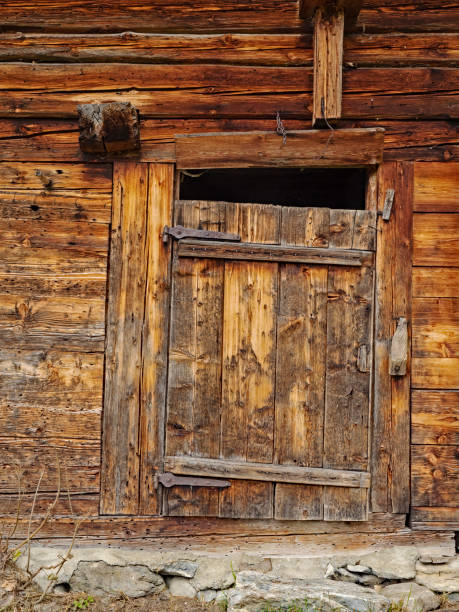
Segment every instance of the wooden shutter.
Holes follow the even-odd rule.
[[[164,470],[177,475],[223,478],[232,483],[226,488],[174,486],[164,490],[163,513],[178,516],[211,516],[245,518],[360,520],[367,519],[368,469],[368,432],[372,343],[374,212],[200,201],[177,201],[174,222],[186,227],[238,233],[242,243],[205,243],[187,240],[174,243]]]

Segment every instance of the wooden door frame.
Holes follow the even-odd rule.
[[[167,379],[167,353],[170,271],[170,246],[163,244],[161,233],[164,225],[171,225],[174,187],[174,163],[114,162],[113,200],[110,251],[106,340],[100,514],[105,515],[160,515],[161,499],[154,482],[155,473],[162,470],[164,417]],[[375,210],[379,200],[378,189],[381,174],[384,139],[384,129],[317,130],[288,132],[286,142],[276,133],[260,132],[181,135],[175,137],[175,164],[178,169],[245,167],[298,167],[321,168],[362,167],[368,170],[366,209]]]

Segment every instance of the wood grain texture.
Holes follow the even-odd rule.
[[[11,494],[4,494],[0,495],[0,516],[11,516],[15,514],[19,505],[21,517],[30,516],[33,506],[33,521],[41,517],[45,517],[51,505],[55,503],[56,495],[54,492],[39,492],[35,499],[35,492],[21,495]],[[69,494],[64,490],[54,506],[54,516],[59,517],[98,516],[99,496],[97,493],[83,493],[73,492]]]
[[[42,161],[44,158],[48,160],[81,162],[83,158],[78,141],[78,128],[76,120],[30,119],[0,119],[1,155],[4,160]],[[344,128],[367,127],[381,127],[385,129],[384,160],[399,159],[433,161],[450,161],[459,158],[459,146],[457,142],[457,132],[453,123],[443,120],[418,122],[414,121],[368,120],[341,120],[340,125]],[[226,131],[273,131],[275,127],[275,116],[266,119],[248,118],[232,119],[204,118],[146,119],[141,122],[141,135],[142,147],[139,157],[140,161],[175,162],[174,134],[179,134]],[[300,130],[304,128],[304,120],[286,118],[282,115],[287,130]],[[92,164],[101,160],[85,160]]]
[[[221,445],[220,454],[222,458],[240,459],[257,462],[272,461],[274,453],[274,404],[276,355],[275,351],[278,279],[278,264],[249,262],[225,262],[225,273],[223,331]],[[271,518],[273,511],[273,486],[271,482],[253,483],[243,482],[220,492],[220,516],[248,518]],[[227,224],[227,231],[234,231],[241,236],[241,240],[262,243],[278,243],[280,232],[280,208],[272,206],[247,204],[234,209],[236,215]]]
[[[368,268],[354,269],[339,269],[330,265],[328,279],[327,341],[324,442],[324,467],[347,469],[366,469],[368,460],[368,438],[370,374],[359,372],[357,368],[357,355],[359,346],[364,345],[370,347],[372,343],[371,330],[373,291],[373,270]],[[345,519],[346,512],[351,513],[353,520],[367,520],[367,495],[347,493],[341,489],[334,491],[326,487],[324,491],[324,520]]]
[[[413,216],[413,265],[418,266],[437,266],[442,267],[459,266],[459,242],[457,239],[459,228],[459,215],[452,213],[415,213]]]
[[[413,506],[459,507],[459,450],[457,446],[423,445],[416,445],[411,448],[412,474],[412,488]]]
[[[40,480],[40,491],[58,491],[60,470],[61,489],[64,493],[68,489],[73,492],[90,492],[97,493],[99,489],[100,457],[100,440],[76,440],[41,438],[31,438],[27,439],[2,437],[0,441],[0,486],[3,493],[17,494],[19,487],[19,474],[21,474],[21,486],[23,491],[29,493],[34,492]]]
[[[312,125],[316,127],[326,127],[327,121],[333,123],[341,117],[342,93],[343,49],[344,25],[345,15],[343,10],[337,10],[329,14],[325,8],[320,7],[314,14],[314,81],[312,119]]]
[[[459,358],[423,358],[413,357],[412,362],[412,387],[422,389],[455,389],[459,387]]]
[[[453,298],[414,298],[413,303],[413,356],[421,358],[459,357],[459,299]]]
[[[413,267],[413,298],[429,298],[433,297],[448,298],[459,298],[459,284],[457,281],[459,271],[455,268],[445,268]]]
[[[339,130],[329,142],[329,134],[320,130],[289,132],[285,146],[278,134],[264,133],[241,133],[236,135],[232,133],[206,134],[176,137],[177,168],[247,167],[294,166],[322,167],[361,166],[375,164],[381,162],[384,136],[381,130]],[[356,141],[360,145],[355,148]]]
[[[392,299],[392,316],[396,319],[407,318],[408,347],[411,340],[411,291],[413,223],[412,218],[413,186],[413,164],[406,162],[399,162],[397,166],[397,174],[396,193],[393,206],[393,213],[395,217],[396,229],[394,241],[394,253],[391,259],[392,274],[394,279]],[[391,474],[391,500],[393,512],[408,512],[410,501],[407,494],[410,480],[409,457],[410,422],[410,394],[411,374],[410,353],[407,354],[406,376],[395,376],[391,378],[392,394],[391,421],[392,428],[391,437],[391,453],[392,457]]]
[[[328,267],[310,267],[286,264],[279,267],[279,308],[277,324],[277,361],[275,443],[275,461],[280,464],[322,466],[323,454],[324,389],[325,374],[327,289]],[[327,245],[328,241],[330,213],[328,209],[303,209],[285,207],[282,212],[280,241],[282,245]],[[323,489],[318,486],[302,486],[277,483],[275,490],[275,519],[320,519],[323,515]]]
[[[414,194],[413,209],[417,212],[431,212],[435,213],[446,212],[459,212],[459,164],[454,162],[446,165],[438,162],[436,163],[419,163],[415,165],[414,184]]]
[[[217,6],[207,0],[163,3],[151,0],[139,6],[125,0],[117,3],[116,7],[107,2],[98,3],[97,7],[75,0],[64,5],[44,0],[34,3],[33,7],[25,0],[8,0],[4,2],[1,24],[3,30],[16,32],[31,29],[31,22],[35,31],[70,32],[93,32],[96,21],[100,32],[122,32],[126,30],[141,32],[230,32],[235,30],[245,32],[278,32],[280,23],[285,31],[301,31],[311,26],[299,17],[298,4],[295,0],[266,0],[246,1],[223,0]],[[403,0],[367,0],[363,6],[356,25],[357,31],[457,32],[456,15],[457,3],[451,0],[439,4],[437,0],[422,0],[414,7]]]
[[[239,117],[274,118],[278,109],[284,118],[310,119],[312,112],[312,69],[301,67],[243,66],[196,64],[185,65],[161,64],[131,64],[129,71],[124,70],[125,64],[110,63],[70,64],[30,64],[18,62],[2,64],[3,79],[0,89],[0,116],[8,119],[12,116],[21,117],[57,119],[75,118],[77,105],[113,99],[113,90],[125,102],[129,102],[136,107],[144,118],[220,117],[224,118]],[[456,119],[459,115],[459,105],[457,101],[458,73],[454,68],[362,68],[344,72],[342,112],[346,119]],[[48,85],[45,92],[41,85],[45,80]],[[145,88],[145,83],[152,83],[151,88]]]
[[[389,491],[391,456],[391,421],[392,389],[389,368],[390,339],[395,329],[392,314],[393,280],[391,262],[394,250],[393,245],[395,234],[395,215],[390,216],[388,223],[382,220],[382,216],[378,215],[377,222],[378,233],[376,254],[375,287],[375,310],[374,365],[375,372],[374,385],[374,404],[372,424],[373,429],[371,455],[372,486],[371,491],[371,511],[387,511],[391,504]],[[378,211],[382,213],[387,189],[394,189],[396,184],[396,162],[387,162],[379,169],[377,178],[378,184],[377,204]]]
[[[142,334],[142,359],[139,436],[140,434],[140,481],[139,514],[158,514],[161,509],[160,495],[153,485],[156,472],[160,470],[164,446],[164,421],[166,398],[167,364],[167,350],[169,323],[170,252],[161,239],[164,226],[172,224],[172,207],[174,175],[174,167],[170,164],[149,164],[145,252],[146,268],[145,304]]]
[[[111,189],[112,169],[110,164],[98,164],[94,165],[82,164],[27,163],[20,162],[10,163],[0,162],[0,184],[3,189],[38,189],[48,193],[54,190],[87,189],[109,192]]]
[[[411,444],[459,445],[459,391],[429,391],[413,390],[411,397]]]
[[[137,32],[81,34],[23,32],[0,33],[0,60],[4,62],[64,62],[71,63],[94,62],[147,63],[199,63],[251,65],[312,66],[313,60],[312,36],[308,33],[290,34],[241,34],[237,33],[200,35],[194,34],[161,34]],[[365,66],[442,66],[455,65],[459,58],[459,43],[457,35],[442,32],[413,34],[389,33],[383,34],[346,34],[344,41],[344,62]]]
[[[166,439],[167,453],[217,457],[220,449],[221,383],[221,354],[222,336],[221,315],[223,304],[223,266],[220,262],[174,259],[171,334],[169,358],[169,380]],[[175,515],[199,516],[203,515],[218,516],[218,491],[192,487],[174,487],[165,493],[168,513]],[[224,203],[196,202],[176,202],[174,222],[192,228],[202,227],[209,230],[218,230],[225,227],[226,211]]]
[[[309,467],[301,467],[297,465],[273,465],[269,463],[214,459],[181,456],[177,457],[165,457],[164,461],[165,469],[170,472],[181,475],[214,477],[228,479],[284,482],[288,483],[325,484],[332,486],[341,487],[368,488],[370,483],[370,474],[362,471],[338,470]]]
[[[138,509],[139,475],[139,410],[142,369],[142,345],[141,340],[144,314],[147,261],[145,257],[147,234],[148,166],[133,162],[116,162],[114,169],[114,193],[113,200],[108,297],[103,436],[103,456],[101,495],[101,514],[135,514]]]

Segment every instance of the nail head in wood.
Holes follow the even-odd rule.
[[[86,104],[78,106],[80,132],[79,141],[81,150],[86,154],[111,155],[116,155],[133,153],[140,149],[140,135],[138,111],[130,102],[111,102],[98,104]]]

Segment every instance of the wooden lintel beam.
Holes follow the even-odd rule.
[[[315,14],[314,31],[314,80],[313,103],[313,116],[312,121],[313,127],[326,127],[330,124],[335,122],[341,117],[342,95],[343,40],[344,34],[344,14],[342,10],[331,14],[325,13],[320,7]]]

